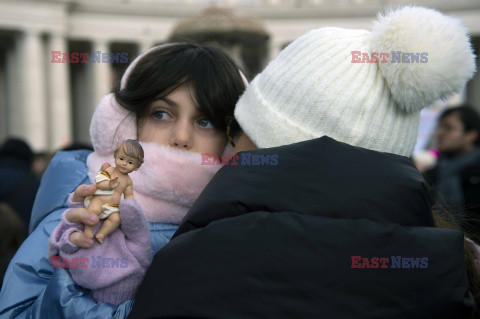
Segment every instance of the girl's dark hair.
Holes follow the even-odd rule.
[[[214,47],[201,45],[182,43],[171,43],[150,53],[140,60],[130,74],[123,89],[117,88],[114,93],[118,103],[128,110],[134,112],[139,120],[147,116],[153,100],[167,95],[177,88],[188,83],[193,89],[194,98],[198,104],[201,112],[208,118],[216,129],[226,132],[227,128],[226,118],[233,115],[236,102],[245,89],[245,85],[240,74],[239,68],[235,64],[223,51]],[[229,130],[232,136],[238,131],[239,127],[235,121]]]
[[[475,301],[474,314],[472,318],[476,318],[480,317],[480,276],[477,265],[475,243],[472,241],[467,239],[469,236],[469,231],[460,225],[462,222],[452,216],[454,215],[444,207],[440,205],[436,205],[432,207],[432,214],[434,219],[435,227],[440,228],[455,229],[464,233],[464,256],[469,283],[472,294]]]

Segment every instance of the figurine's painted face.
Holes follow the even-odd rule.
[[[119,169],[122,173],[127,174],[133,171],[138,169],[137,160],[133,157],[126,155],[125,152],[122,147],[118,150],[118,151],[115,157],[115,165],[117,169]]]
[[[225,133],[214,128],[210,121],[201,113],[192,96],[189,86],[184,85],[176,89],[163,98],[153,102],[147,117],[139,121],[138,134],[138,140],[144,142],[154,142],[161,145],[165,145],[176,148],[198,153],[207,153],[221,155],[226,145],[227,140]]]

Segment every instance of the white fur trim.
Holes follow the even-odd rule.
[[[136,117],[133,113],[128,111],[117,103],[113,94],[107,94],[100,102],[93,115],[90,127],[90,134],[92,143],[94,150],[100,154],[111,154],[121,143],[127,139],[137,139],[137,130]]]

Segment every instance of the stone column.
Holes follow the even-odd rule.
[[[110,52],[108,42],[105,40],[99,39],[95,39],[93,43],[91,55],[89,59],[89,67],[91,68],[93,91],[93,100],[91,104],[93,108],[92,113],[102,98],[111,91],[112,82],[112,78],[111,63],[102,63],[102,53],[106,53]],[[94,54],[98,53],[96,52],[100,52],[100,59],[96,61]]]
[[[26,30],[22,33],[19,53],[20,55],[20,79],[21,103],[18,111],[20,112],[22,120],[22,131],[20,135],[27,140],[35,151],[45,150],[48,148],[47,133],[47,118],[45,74],[45,66],[47,59],[44,55],[40,34],[40,32],[35,30]]]
[[[6,77],[5,60],[6,52],[0,52],[0,143],[7,137],[8,133],[8,123],[7,116],[8,118],[7,106],[7,102]]]
[[[6,132],[7,136],[22,136],[23,128],[23,123],[22,116],[23,118],[22,104],[20,100],[21,95],[20,92],[20,78],[21,70],[20,66],[21,64],[19,54],[19,47],[21,40],[21,35],[19,32],[13,41],[12,45],[7,48],[6,55],[5,69],[6,77],[5,88],[6,108]]]
[[[48,43],[48,52],[49,56],[48,71],[48,92],[49,122],[50,126],[49,133],[49,145],[52,150],[58,149],[64,147],[72,142],[72,118],[70,80],[69,67],[69,63],[51,63],[51,51],[58,51],[68,53],[68,48],[67,41],[62,33],[52,33],[49,38]]]

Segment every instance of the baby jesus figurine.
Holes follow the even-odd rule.
[[[134,199],[133,192],[133,184],[131,179],[128,175],[131,171],[136,171],[143,164],[144,152],[142,147],[136,140],[126,140],[114,151],[115,163],[115,167],[109,167],[105,170],[99,172],[95,178],[97,189],[93,196],[85,198],[84,205],[89,211],[97,215],[101,219],[106,219],[95,236],[99,243],[103,242],[104,237],[110,234],[118,228],[120,224],[120,216],[118,208],[123,194],[125,199]],[[93,238],[93,230],[94,226],[85,225],[84,233],[89,238]]]

